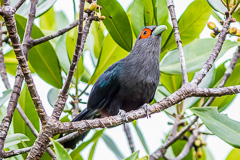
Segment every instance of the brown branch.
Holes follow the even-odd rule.
[[[179,58],[181,63],[181,67],[182,73],[183,84],[188,83],[188,78],[187,73],[186,64],[184,56],[184,54],[182,46],[182,41],[181,41],[179,29],[177,20],[175,12],[173,0],[167,0],[169,12],[170,12],[172,22],[173,26],[174,33],[175,37],[175,40],[177,44],[179,54]]]
[[[39,135],[37,131],[31,122],[28,118],[25,113],[22,109],[20,105],[17,105],[17,109],[20,115],[27,125],[31,131],[34,135],[35,137],[39,137],[37,136]],[[50,156],[54,159],[56,159],[56,155],[55,154],[51,149],[52,148],[47,148],[46,150]]]
[[[16,12],[26,0],[20,0],[13,8]]]
[[[129,124],[124,124],[123,126],[125,133],[126,134],[130,149],[132,153],[135,152],[133,141],[129,126],[127,125]]]
[[[230,66],[226,69],[225,73],[219,85],[218,84],[218,88],[219,88],[223,87],[228,79],[232,73],[234,68],[235,68],[237,62],[240,56],[240,45],[234,54],[232,59],[231,60]],[[214,101],[215,97],[211,97],[206,103],[205,106],[208,106]]]
[[[90,17],[93,16],[94,12],[86,19],[84,30],[82,29],[83,21],[84,6],[85,2],[84,0],[81,0],[80,7],[79,22],[80,20],[79,25],[78,36],[74,54],[72,60],[68,74],[65,82],[59,95],[56,103],[54,106],[54,110],[52,114],[52,117],[59,119],[60,116],[64,107],[67,97],[67,93],[70,86],[71,81],[73,76],[76,69],[76,67],[80,57],[83,50],[87,35],[88,34],[91,22],[92,22]]]
[[[78,25],[79,24],[79,20],[78,20],[74,22],[68,26],[67,26],[64,28],[55,32],[55,33],[49,35],[33,40],[33,46],[43,43],[59,36],[62,35]]]
[[[3,52],[2,47],[2,41],[3,43],[2,38],[2,32],[3,34],[2,27],[2,22],[0,22],[0,71],[2,80],[6,88],[6,89],[10,89],[10,86],[9,81],[7,77],[6,67],[5,64]]]
[[[173,128],[166,141],[167,142],[169,142],[177,133],[178,128],[180,120],[180,116],[178,115],[177,114],[174,122],[173,127]]]
[[[212,67],[214,62],[218,56],[222,48],[222,46],[225,40],[229,26],[232,20],[232,16],[230,14],[226,19],[223,25],[223,28],[220,33],[219,36],[218,40],[210,56],[202,68],[199,72],[197,76],[193,79],[191,83],[193,84],[197,84],[198,85],[206,75],[208,72]]]

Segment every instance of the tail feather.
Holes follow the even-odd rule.
[[[76,116],[71,122],[74,122],[82,120],[93,119],[96,114],[97,114],[97,110],[90,110],[84,109],[81,113]],[[85,136],[90,132],[88,131],[84,133],[77,137],[73,139],[63,143],[63,145],[65,148],[69,148],[73,149],[75,148],[77,143],[85,138]],[[62,136],[61,134],[60,136]]]

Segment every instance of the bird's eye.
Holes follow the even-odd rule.
[[[148,38],[151,34],[152,31],[148,28],[145,28],[142,32],[140,37],[141,39]]]

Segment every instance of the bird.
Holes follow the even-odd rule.
[[[141,32],[137,38],[134,46],[129,55],[111,65],[97,80],[93,86],[88,99],[87,108],[78,114],[72,121],[73,122],[100,117],[114,116],[120,113],[127,112],[138,109],[145,104],[149,103],[153,100],[159,81],[160,76],[159,63],[160,54],[161,46],[161,33],[168,28],[164,25],[160,25],[158,26],[147,26],[143,28]],[[66,142],[63,144],[65,148],[75,148],[76,144],[81,140],[83,140],[87,133],[83,133],[78,137]]]

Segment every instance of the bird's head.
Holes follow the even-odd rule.
[[[168,28],[164,25],[159,25],[161,26],[147,26],[143,28],[143,29],[137,38],[137,39],[133,48],[134,53],[135,51],[139,53],[146,52],[152,52],[157,53],[157,51],[159,55],[160,51],[161,41],[161,36],[162,32],[166,30]]]

